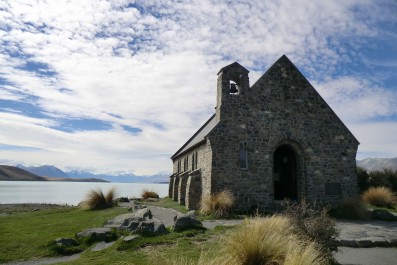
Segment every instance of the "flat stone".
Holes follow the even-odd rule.
[[[357,247],[364,248],[370,247],[374,245],[373,241],[370,240],[366,238],[362,238],[364,239],[356,239],[355,241],[357,245]]]
[[[126,213],[128,214],[123,214],[115,217],[112,219],[108,220],[105,226],[108,227],[118,227],[125,224],[125,220],[127,220],[135,217],[135,214],[133,213]]]
[[[77,237],[80,238],[95,236],[97,240],[102,241],[108,241],[111,235],[111,228],[107,227],[103,227],[101,228],[95,228],[87,229],[77,234]]]
[[[142,208],[144,209],[141,209],[136,212],[135,213],[135,217],[139,217],[144,218],[152,219],[153,216],[150,210],[151,209],[146,208]]]
[[[90,250],[93,251],[100,251],[108,248],[112,246],[115,242],[115,241],[107,243],[103,241],[98,243]]]
[[[128,236],[127,236],[124,238],[123,239],[124,242],[130,242],[135,240],[141,236],[137,235],[130,235]]]
[[[61,246],[69,247],[70,246],[75,246],[79,244],[73,239],[69,238],[59,238],[55,240],[55,243]]]

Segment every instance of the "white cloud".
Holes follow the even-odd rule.
[[[359,160],[360,159],[368,157],[382,157],[391,158],[396,157],[397,135],[397,122],[377,121],[371,122],[351,123],[350,128],[355,136],[357,137],[360,142],[359,151],[357,156]]]
[[[322,83],[313,84],[318,91],[331,106],[338,115],[344,120],[350,122],[368,120],[375,118],[381,118],[396,115],[397,111],[395,107],[397,104],[397,92],[384,89],[366,80],[346,76],[342,76]]]
[[[29,102],[33,95],[35,106],[49,117],[41,119],[3,113],[1,143],[35,147],[41,150],[21,153],[2,150],[3,155],[19,159],[22,155],[27,163],[39,164],[43,161],[62,166],[92,167],[111,170],[133,170],[138,174],[150,174],[171,169],[170,157],[214,112],[216,89],[216,73],[222,67],[236,60],[249,69],[251,84],[282,54],[287,54],[294,63],[314,80],[313,84],[343,120],[349,123],[395,115],[396,94],[367,78],[362,78],[349,72],[335,75],[342,65],[348,65],[360,58],[368,39],[380,35],[383,30],[375,26],[379,21],[396,20],[380,3],[371,0],[325,1],[300,1],[298,5],[293,1],[234,1],[230,3],[209,0],[184,1],[3,1],[0,5],[0,78],[8,82],[1,86],[0,99]],[[87,118],[103,120],[112,124],[113,129],[106,131],[79,131],[68,133],[49,128],[66,118]],[[47,68],[42,72],[27,71],[25,62],[44,64]],[[121,129],[123,125],[141,129],[140,134],[129,134]],[[46,76],[45,71],[54,72],[54,75]]]

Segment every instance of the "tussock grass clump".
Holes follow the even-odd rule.
[[[199,209],[200,213],[204,215],[212,215],[217,218],[224,217],[228,216],[231,210],[234,205],[235,201],[234,195],[230,192],[230,191],[227,190],[220,192],[210,196],[206,196],[201,199]]]
[[[93,210],[97,210],[109,208],[114,206],[113,200],[115,199],[117,193],[115,187],[112,187],[105,195],[100,188],[90,190],[87,195],[86,200],[82,202],[82,206],[89,209]]]
[[[396,197],[390,189],[386,187],[370,187],[368,190],[363,193],[362,198],[364,201],[374,206],[379,207],[384,207],[388,208],[393,209],[397,203],[397,201]]]
[[[283,202],[285,208],[281,214],[288,217],[294,230],[300,237],[306,241],[315,243],[329,261],[333,262],[333,257],[332,252],[337,251],[337,247],[335,239],[340,235],[335,225],[335,220],[328,215],[328,208],[320,207],[315,204],[309,204],[304,200],[299,203],[292,203],[288,201]]]
[[[265,218],[257,217],[245,220],[243,224],[225,238],[225,245],[216,263],[217,264],[246,265],[299,265],[314,265],[327,264],[321,252],[317,250],[314,244],[302,240],[294,231],[289,218],[281,216],[273,216]]]
[[[141,197],[146,200],[146,199],[153,198],[158,199],[159,197],[159,196],[156,192],[147,190],[148,189],[144,189],[142,192]]]
[[[366,206],[364,202],[359,198],[350,198],[343,200],[337,207],[333,213],[334,216],[338,218],[349,219],[354,219],[352,220],[361,219],[367,220],[371,219],[371,215],[370,211],[368,211]]]

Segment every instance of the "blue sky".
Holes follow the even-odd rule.
[[[249,69],[251,86],[283,53],[288,56],[324,98],[361,143],[357,158],[376,157],[397,157],[397,2],[393,0],[360,0],[290,1],[286,0],[218,1],[203,0],[191,1],[67,1],[55,0],[19,1],[0,1],[0,163],[32,165],[52,164],[62,169],[89,169],[103,173],[130,172],[139,175],[156,174],[160,172],[171,172],[170,156],[213,114],[216,100],[216,74],[221,67],[236,61]]]

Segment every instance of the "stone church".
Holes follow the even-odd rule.
[[[259,79],[254,85],[250,86],[249,81],[248,70],[236,62],[224,67],[218,72],[216,109],[215,113],[171,158],[173,162],[173,173],[170,177],[169,190],[169,197],[190,209],[196,209],[202,197],[225,190],[230,190],[236,198],[236,208],[241,211],[248,211],[256,208],[263,210],[275,208],[286,198],[298,201],[302,199],[311,202],[334,204],[345,198],[358,194],[356,170],[356,154],[359,142],[315,89],[284,54]]]

